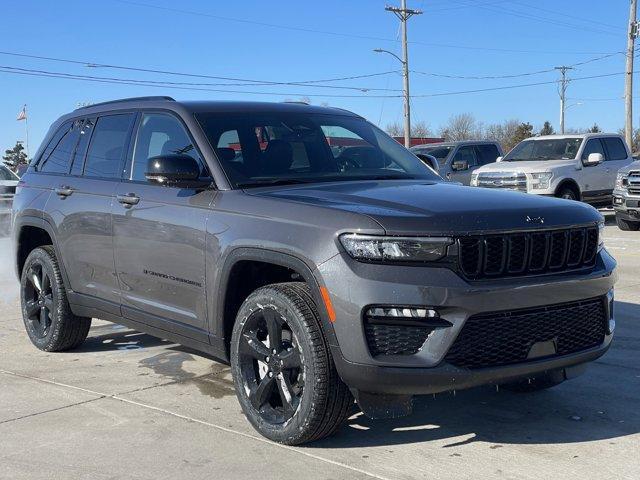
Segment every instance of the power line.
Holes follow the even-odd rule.
[[[398,39],[351,33],[314,29],[311,28],[257,21],[234,17],[222,16],[200,11],[189,10],[150,4],[132,0],[112,0],[112,1],[127,5],[200,17],[212,18],[214,19],[286,30],[340,37],[351,38],[399,43]],[[511,49],[475,46],[436,43],[417,41],[410,41],[411,44],[421,45],[433,47],[459,49],[477,51],[484,51],[498,53],[519,53],[550,54],[554,55],[561,54],[590,55],[596,55],[605,53],[607,52],[599,52],[544,50]],[[474,6],[476,5],[467,4],[463,6]]]

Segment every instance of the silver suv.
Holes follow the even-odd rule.
[[[613,190],[618,170],[634,161],[630,152],[620,134],[594,134],[541,136],[524,140],[517,145],[503,158],[497,163],[485,166],[477,170],[472,177],[471,185],[479,187],[509,189],[536,194],[583,201],[598,207],[611,205]]]
[[[497,142],[489,141],[459,141],[453,142],[418,145],[411,148],[410,150],[417,155],[430,155],[438,160],[438,173],[447,180],[461,183],[469,186],[472,175],[479,167],[495,162],[503,154],[501,146]]]
[[[640,161],[636,161],[625,167],[620,170],[617,175],[615,187],[613,194],[613,205],[616,215],[616,220],[618,227],[622,230],[631,231],[636,231],[640,230]]]

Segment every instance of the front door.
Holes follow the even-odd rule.
[[[172,330],[203,341],[207,341],[205,278],[205,230],[211,202],[215,192],[175,188],[147,182],[145,175],[148,159],[156,155],[180,153],[190,155],[204,165],[190,137],[179,119],[167,113],[145,113],[140,118],[128,168],[127,178],[118,186],[113,218],[116,269],[121,290],[123,316],[160,328],[170,323]]]
[[[610,188],[606,171],[607,157],[604,146],[600,138],[593,138],[588,140],[582,152],[581,159],[583,163],[583,167],[581,176],[581,189],[583,200],[590,203],[599,204],[607,201],[607,197],[611,195],[612,185]],[[603,157],[604,161],[596,165],[590,165],[588,166],[584,163],[592,153],[600,153]]]

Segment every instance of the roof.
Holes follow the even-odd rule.
[[[484,144],[498,144],[498,141],[488,140],[467,140],[463,141],[439,142],[417,145],[416,145],[411,148],[427,148],[453,146],[467,145]]]
[[[149,107],[154,108],[161,106],[169,108],[183,107],[192,112],[249,113],[271,113],[276,112],[337,114],[353,116],[359,116],[354,113],[340,108],[309,105],[303,102],[265,102],[243,101],[213,101],[209,100],[195,101],[177,101],[170,97],[164,96],[150,96],[119,99],[90,105],[77,109],[76,111],[85,111],[98,112],[102,110],[112,110]]]
[[[578,138],[590,138],[607,136],[608,137],[613,136],[617,137],[621,137],[621,135],[616,133],[609,133],[599,132],[597,133],[592,133],[570,134],[559,134],[540,136],[527,138],[524,140],[551,140],[555,139]]]

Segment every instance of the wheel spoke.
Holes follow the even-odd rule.
[[[48,320],[48,314],[47,309],[43,307],[43,308],[40,309],[39,324],[39,330],[41,334],[44,334],[46,331]]]
[[[252,389],[249,395],[250,402],[255,409],[259,410],[267,401],[273,390],[275,383],[274,378],[265,376],[256,387]]]
[[[32,266],[28,274],[28,278],[30,282],[38,293],[42,290],[39,278]]]
[[[50,281],[49,276],[44,272],[46,271],[42,270],[42,279],[41,288],[44,293],[48,292],[48,291],[50,287]]]
[[[271,309],[264,309],[263,313],[267,328],[269,340],[269,344],[270,348],[276,350],[278,353],[281,349],[282,341],[282,327],[280,322],[275,311]]]
[[[53,299],[52,294],[49,294],[44,296],[44,305],[48,310],[49,312],[53,311]]]
[[[289,350],[283,352],[278,356],[283,363],[282,368],[286,370],[296,368],[301,368],[301,361],[298,349],[292,346]]]
[[[295,397],[289,381],[287,376],[280,372],[277,376],[278,389],[282,403],[284,413],[286,417],[292,416],[295,411],[294,403]]]
[[[242,340],[240,346],[240,351],[243,353],[263,362],[266,362],[265,358],[271,354],[267,346],[258,339],[255,332],[247,332],[242,335]]]
[[[39,307],[37,302],[33,300],[29,300],[25,302],[26,312],[26,314],[27,318],[31,318],[34,314],[38,313],[38,311]]]

